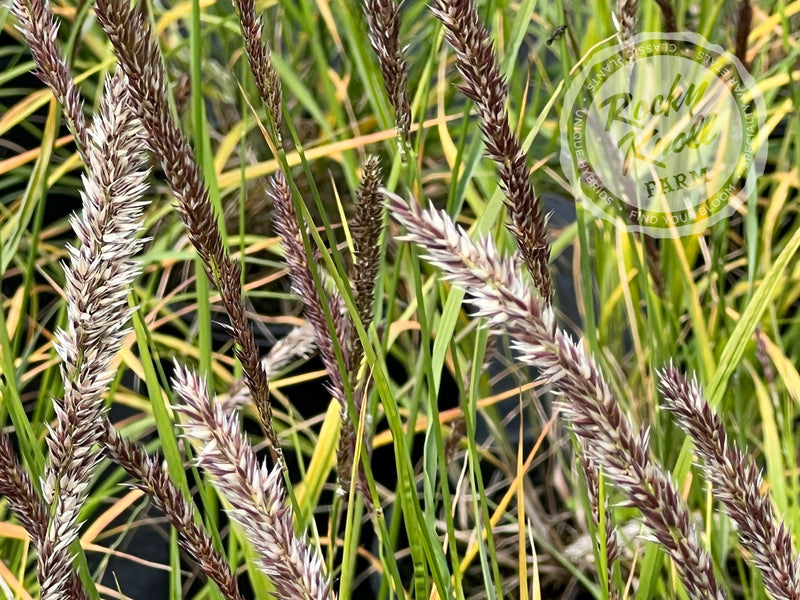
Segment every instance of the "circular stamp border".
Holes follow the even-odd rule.
[[[686,32],[670,33],[650,33],[639,33],[628,42],[595,47],[579,63],[580,70],[567,89],[560,119],[560,131],[561,143],[560,162],[576,197],[594,215],[632,232],[646,234],[656,238],[676,237],[700,233],[741,206],[750,194],[755,191],[758,177],[763,173],[767,150],[766,143],[758,144],[759,134],[766,120],[765,102],[756,81],[738,59],[718,45],[710,42],[698,34]],[[653,213],[665,216],[662,226],[648,225],[648,220],[631,222],[622,215],[637,210],[601,185],[594,195],[605,194],[601,202],[583,189],[589,187],[579,167],[573,140],[577,96],[586,93],[586,83],[592,75],[591,68],[611,57],[619,57],[619,66],[601,79],[606,79],[630,60],[631,48],[650,42],[665,42],[684,47],[689,46],[703,50],[706,56],[721,57],[734,68],[744,91],[739,94],[732,92],[741,117],[743,137],[741,147],[753,149],[749,164],[743,165],[747,175],[735,176],[736,182],[731,182],[732,175],[706,203],[713,204],[700,219],[693,209],[685,209],[676,213]],[[662,52],[646,54],[649,57],[670,54],[694,60],[703,68],[709,68],[684,52]],[[730,188],[743,177],[745,182],[732,193]],[[748,92],[750,97],[746,107],[741,98]],[[746,160],[740,151],[739,161]]]

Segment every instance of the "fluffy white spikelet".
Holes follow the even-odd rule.
[[[291,506],[287,505],[281,470],[278,466],[270,470],[265,463],[259,463],[254,450],[242,435],[236,412],[226,412],[220,404],[211,405],[207,386],[195,374],[177,366],[172,385],[184,404],[175,408],[186,415],[184,434],[198,444],[201,449],[197,458],[198,465],[213,477],[215,487],[230,504],[229,515],[239,525],[257,553],[257,565],[270,578],[276,589],[276,597],[315,600],[333,600],[330,583],[323,574],[321,559],[303,539],[296,536],[293,529]]]
[[[583,346],[558,327],[547,300],[535,296],[519,272],[517,259],[500,257],[495,244],[489,239],[474,241],[444,213],[407,203],[396,195],[384,192],[388,199],[389,213],[408,229],[404,239],[420,244],[430,261],[442,271],[442,277],[469,292],[468,302],[477,308],[477,314],[487,318],[491,327],[507,331],[513,341],[513,347],[522,360],[540,370],[543,377],[564,400],[558,407],[578,438],[586,457],[628,495],[631,504],[641,511],[643,520],[657,540],[672,556],[689,597],[693,599],[722,600],[722,593],[715,580],[711,562],[689,520],[688,511],[669,476],[650,456],[647,431],[637,434],[630,420],[622,411],[599,368]]]
[[[68,597],[68,577],[73,565],[69,547],[78,535],[78,516],[100,454],[97,447],[104,429],[97,426],[103,414],[102,396],[113,375],[111,364],[127,331],[125,327],[131,313],[126,301],[130,285],[139,272],[137,264],[131,259],[141,250],[142,241],[136,237],[140,230],[144,203],[141,198],[146,188],[147,171],[144,167],[142,131],[127,101],[124,77],[119,73],[108,81],[103,103],[92,127],[88,130],[89,142],[85,150],[87,173],[83,178],[83,213],[70,220],[81,246],[68,248],[69,262],[64,264],[66,277],[67,329],[56,333],[55,347],[62,360],[63,399],[55,401],[56,423],[49,431],[47,442],[50,451],[43,480],[43,497],[50,506],[50,517],[45,538],[39,550],[39,574],[43,600],[61,600]]]

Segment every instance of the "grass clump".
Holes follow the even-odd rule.
[[[187,2],[169,6],[100,0],[95,5],[16,0],[0,11],[4,89],[0,101],[3,286],[0,331],[0,584],[7,598],[389,598],[800,598],[798,567],[797,371],[798,127],[797,14],[794,5],[665,2],[540,6],[526,0],[510,5],[457,0],[426,2]],[[613,39],[628,43],[638,31],[698,31],[748,64],[766,99],[767,169],[749,203],[708,231],[658,241],[592,217],[574,199],[556,165],[560,105],[575,66],[595,44]],[[137,590],[122,574],[165,573],[153,588]],[[134,536],[150,534],[158,558],[146,558]]]

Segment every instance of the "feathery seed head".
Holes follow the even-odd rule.
[[[323,306],[322,292],[316,284],[301,237],[300,224],[294,207],[290,189],[283,173],[279,170],[273,177],[268,193],[273,201],[275,230],[281,238],[290,275],[292,290],[302,300],[305,314],[315,333],[316,343],[329,377],[329,390],[340,406],[342,426],[337,454],[337,473],[341,484],[349,483],[355,450],[355,429],[348,410],[344,376],[337,361],[335,349]],[[337,292],[333,293],[327,302],[330,307],[334,331],[346,365],[352,365],[348,344],[352,325],[343,309],[343,302]],[[360,288],[366,287],[366,283],[361,283]]]
[[[272,63],[270,50],[263,38],[263,26],[261,17],[257,14],[255,0],[232,0],[238,12],[245,44],[245,53],[259,93],[267,108],[275,126],[275,131],[279,144],[281,140],[280,130],[282,119],[282,89],[280,79]]]
[[[632,39],[635,34],[635,30],[637,22],[638,4],[638,0],[617,0],[617,6],[615,16],[615,22],[620,38],[623,43],[627,43]]]
[[[175,390],[184,403],[176,409],[185,415],[184,433],[202,447],[196,462],[214,478],[215,486],[231,505],[229,515],[239,525],[258,554],[257,562],[260,569],[269,576],[280,597],[310,599],[333,599],[330,583],[324,576],[321,561],[304,539],[298,538],[293,531],[291,506],[287,506],[281,469],[277,466],[269,470],[265,463],[259,463],[253,450],[243,436],[235,413],[225,413],[220,405],[212,406],[205,383],[197,376],[178,366],[173,381]]]
[[[10,9],[18,21],[18,28],[29,47],[36,67],[35,73],[52,91],[56,99],[63,108],[67,123],[75,139],[78,149],[85,163],[87,158],[85,152],[89,142],[83,108],[83,102],[80,94],[72,79],[72,73],[57,44],[59,25],[50,11],[46,0],[12,0]]]
[[[640,510],[644,522],[673,559],[690,598],[722,599],[709,559],[689,521],[687,509],[670,478],[650,457],[647,430],[637,434],[628,418],[622,411],[596,364],[580,343],[575,343],[557,324],[544,300],[534,297],[515,267],[516,261],[501,258],[492,241],[488,239],[476,243],[444,213],[409,205],[396,195],[384,192],[388,199],[390,213],[408,229],[404,238],[422,245],[429,261],[441,270],[444,278],[470,292],[470,302],[478,309],[477,314],[488,318],[490,326],[505,329],[514,341],[514,349],[523,361],[539,369],[543,377],[564,400],[558,404],[560,411],[582,443],[586,456],[607,474],[609,480],[624,491],[632,504]]]
[[[39,576],[43,599],[50,600],[66,598],[71,586],[72,559],[69,547],[78,535],[78,515],[100,455],[97,446],[103,433],[95,426],[103,417],[102,395],[113,375],[110,364],[120,347],[131,311],[126,304],[129,288],[139,269],[130,258],[139,252],[142,242],[138,237],[144,204],[140,199],[145,190],[146,171],[141,146],[142,130],[128,102],[125,77],[120,71],[107,81],[104,101],[92,127],[88,131],[88,144],[84,150],[88,169],[81,195],[84,208],[80,217],[73,217],[72,223],[81,246],[68,248],[70,263],[65,265],[67,312],[67,330],[56,333],[56,348],[62,360],[63,400],[55,400],[56,423],[48,432],[49,455],[42,486],[44,500],[51,505],[49,524],[39,547]]]
[[[241,267],[226,253],[208,190],[190,145],[176,124],[169,110],[165,71],[158,46],[150,25],[141,12],[124,0],[97,0],[96,11],[98,21],[113,45],[121,68],[128,77],[130,95],[147,134],[147,141],[162,166],[169,185],[177,200],[177,209],[186,225],[190,241],[202,259],[207,276],[218,288],[231,325],[230,331],[237,345],[236,354],[242,365],[245,379],[258,412],[264,432],[276,459],[280,460],[277,438],[273,430],[268,380],[262,364],[251,326],[247,318],[241,287]]]
[[[543,213],[541,201],[535,194],[530,178],[522,145],[510,129],[506,108],[507,86],[495,54],[489,32],[482,24],[473,0],[435,0],[430,8],[446,28],[446,39],[456,52],[458,69],[464,81],[457,89],[476,104],[488,155],[498,164],[501,184],[511,218],[509,229],[515,236],[522,260],[530,272],[537,290],[547,303],[551,301],[553,293],[549,264],[550,246],[547,235],[547,220]]]
[[[150,456],[140,443],[132,443],[122,438],[116,431],[111,423],[106,420],[102,426],[103,443],[108,457],[121,466],[134,481],[133,486],[150,496],[154,504],[166,517],[179,534],[179,543],[196,561],[207,577],[216,583],[225,600],[243,600],[238,588],[237,580],[226,560],[214,546],[211,537],[194,515],[195,509],[170,477],[166,469],[156,457]]]
[[[411,122],[411,111],[409,102],[407,85],[408,69],[399,40],[400,18],[400,3],[395,0],[364,0],[364,12],[368,26],[371,45],[377,57],[386,89],[395,112],[395,119],[400,146],[408,143],[409,130]]]
[[[697,453],[705,464],[703,472],[714,488],[715,496],[738,527],[738,535],[751,556],[751,560],[761,573],[766,588],[773,598],[800,600],[800,566],[786,526],[775,518],[768,495],[762,494],[763,480],[761,473],[751,458],[747,457],[728,437],[720,417],[711,410],[696,379],[685,380],[674,366],[670,365],[660,373],[660,388],[666,400],[666,408],[676,416],[679,425],[694,442]]]

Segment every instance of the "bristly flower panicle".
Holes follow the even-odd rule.
[[[79,91],[73,82],[71,70],[57,46],[59,26],[44,0],[12,0],[11,11],[18,20],[18,27],[30,49],[36,66],[36,74],[52,91],[58,102],[63,108],[67,123],[75,138],[79,153],[88,165],[86,150],[89,143],[89,136],[83,110],[83,101]]]
[[[199,444],[201,449],[197,459],[198,465],[210,474],[218,491],[232,505],[227,514],[238,524],[257,553],[257,566],[268,576],[275,587],[277,597],[311,600],[334,600],[330,584],[323,572],[321,557],[301,538],[294,533],[292,508],[287,504],[282,472],[278,465],[269,470],[265,463],[259,463],[254,451],[242,434],[236,412],[227,414],[221,406],[211,404],[207,387],[203,381],[194,374],[177,365],[172,385],[184,403],[176,408],[186,416],[184,427],[185,435]]]
[[[224,600],[243,600],[238,588],[237,580],[229,565],[219,551],[215,548],[211,537],[195,514],[195,508],[171,478],[166,468],[158,457],[149,455],[142,444],[124,439],[109,421],[105,419],[103,437],[106,455],[121,467],[133,479],[132,486],[144,492],[151,498],[154,505],[162,512],[179,534],[178,542],[195,560],[207,577],[216,583]]]
[[[282,103],[282,89],[279,76],[272,62],[270,50],[263,38],[263,26],[261,17],[257,14],[255,0],[233,0],[238,12],[245,44],[245,53],[259,93],[266,106],[270,116],[274,123],[278,143],[281,143]]]
[[[738,534],[743,545],[749,552],[753,563],[760,572],[765,586],[770,595],[777,600],[800,600],[800,565],[792,543],[791,534],[783,522],[779,523],[774,515],[769,494],[762,494],[763,478],[754,461],[746,456],[728,437],[720,418],[709,406],[696,379],[685,380],[675,367],[670,365],[661,372],[660,385],[668,410],[676,416],[679,425],[693,441],[698,455],[704,462],[703,474],[712,483],[715,495],[738,528]]]
[[[541,200],[535,193],[530,180],[525,154],[519,141],[511,130],[505,105],[508,97],[507,85],[499,66],[488,30],[482,24],[473,0],[435,0],[430,8],[446,28],[446,39],[456,52],[458,69],[464,81],[457,88],[476,105],[488,154],[498,165],[501,183],[512,222],[509,228],[516,238],[521,256],[533,279],[535,287],[548,304],[553,296],[552,280],[549,267],[550,247],[547,232],[547,220],[543,212]]]
[[[123,340],[130,311],[126,296],[139,267],[130,259],[138,253],[144,240],[137,238],[144,205],[140,198],[147,175],[142,152],[146,136],[129,102],[128,82],[120,69],[107,87],[107,97],[91,128],[86,127],[81,99],[67,64],[56,45],[58,25],[42,0],[16,0],[12,9],[19,20],[19,27],[31,49],[41,79],[50,86],[62,107],[89,175],[84,177],[84,213],[71,219],[81,247],[68,247],[69,264],[65,264],[68,317],[67,330],[57,332],[55,346],[63,360],[64,399],[56,401],[56,423],[47,440],[50,451],[42,490],[49,507],[40,500],[15,457],[6,436],[1,436],[4,460],[0,462],[0,494],[5,495],[39,551],[39,575],[43,597],[85,600],[89,598],[74,567],[69,547],[78,532],[77,516],[100,451],[120,465],[135,481],[134,485],[149,494],[179,533],[179,543],[192,555],[209,578],[216,582],[225,600],[241,600],[235,577],[202,525],[195,520],[194,507],[141,444],[128,442],[119,436],[103,412],[100,398],[111,376],[110,361]]]
[[[353,285],[356,306],[360,320],[366,328],[372,319],[373,304],[375,299],[375,284],[380,266],[380,239],[383,228],[383,218],[384,206],[379,192],[380,180],[380,160],[375,156],[368,156],[364,164],[364,174],[356,195],[354,219],[351,228],[353,237],[355,254],[353,270]],[[349,361],[348,368],[351,372],[357,369],[363,354],[355,327],[352,327],[349,344]]]
[[[515,260],[501,257],[490,237],[475,242],[442,211],[424,210],[416,204],[409,205],[400,197],[387,192],[390,214],[408,230],[404,238],[421,245],[429,261],[443,272],[443,278],[470,292],[469,302],[477,309],[477,315],[487,318],[491,328],[508,332],[517,355],[526,363],[539,369],[542,377],[565,400],[558,405],[562,416],[567,420],[592,462],[606,474],[609,480],[627,494],[629,502],[641,512],[643,521],[655,539],[665,548],[672,558],[689,597],[694,600],[723,600],[722,592],[716,582],[711,559],[700,543],[686,506],[669,476],[651,457],[647,429],[636,433],[630,420],[623,412],[597,365],[580,342],[575,343],[568,334],[557,326],[553,310],[543,299],[536,298],[517,270]]]
[[[96,11],[98,21],[113,45],[121,68],[128,76],[129,92],[147,135],[147,142],[163,169],[168,183],[177,200],[177,209],[187,227],[189,239],[203,262],[207,276],[217,287],[230,321],[230,332],[237,345],[236,354],[242,365],[244,376],[275,460],[281,463],[280,448],[272,423],[268,378],[262,364],[252,328],[247,318],[241,283],[241,268],[238,262],[232,260],[225,249],[209,193],[191,147],[173,118],[169,108],[166,73],[155,37],[148,22],[140,11],[123,0],[97,0]]]
[[[334,295],[326,301],[322,290],[316,284],[301,236],[300,224],[286,177],[282,171],[278,171],[273,177],[268,193],[273,201],[275,229],[281,239],[285,252],[285,259],[288,266],[292,290],[302,301],[305,315],[313,328],[318,349],[329,378],[329,390],[339,404],[342,426],[337,454],[337,472],[339,480],[343,484],[349,482],[355,450],[356,434],[349,412],[345,384],[346,372],[339,367],[333,340],[335,336],[346,366],[351,364],[348,345],[348,335],[346,330],[351,324],[340,313],[341,298]],[[331,307],[334,332],[329,331],[323,300]]]
[[[377,57],[386,89],[395,112],[395,120],[401,151],[404,152],[404,146],[408,141],[411,119],[411,110],[407,90],[408,69],[399,39],[400,21],[400,3],[396,0],[364,0],[364,13],[368,26],[371,45]]]
[[[50,505],[50,517],[45,537],[39,550],[39,574],[43,600],[67,599],[72,560],[69,547],[78,535],[78,515],[95,467],[100,459],[98,446],[103,430],[97,427],[104,414],[102,396],[113,376],[111,363],[121,346],[131,312],[127,302],[130,286],[139,272],[138,264],[130,259],[140,251],[143,242],[137,236],[141,229],[142,210],[146,203],[141,200],[147,175],[142,140],[143,132],[128,101],[125,76],[119,72],[107,82],[106,94],[98,116],[89,131],[86,152],[88,174],[83,177],[83,213],[70,221],[82,246],[67,248],[71,260],[65,265],[67,313],[67,329],[57,332],[55,347],[62,360],[63,399],[55,402],[56,423],[49,433],[47,442],[50,452],[41,489],[45,502]]]
[[[617,0],[617,7],[614,15],[615,19],[615,24],[622,42],[629,46],[634,36],[638,18],[638,10],[639,0]]]

